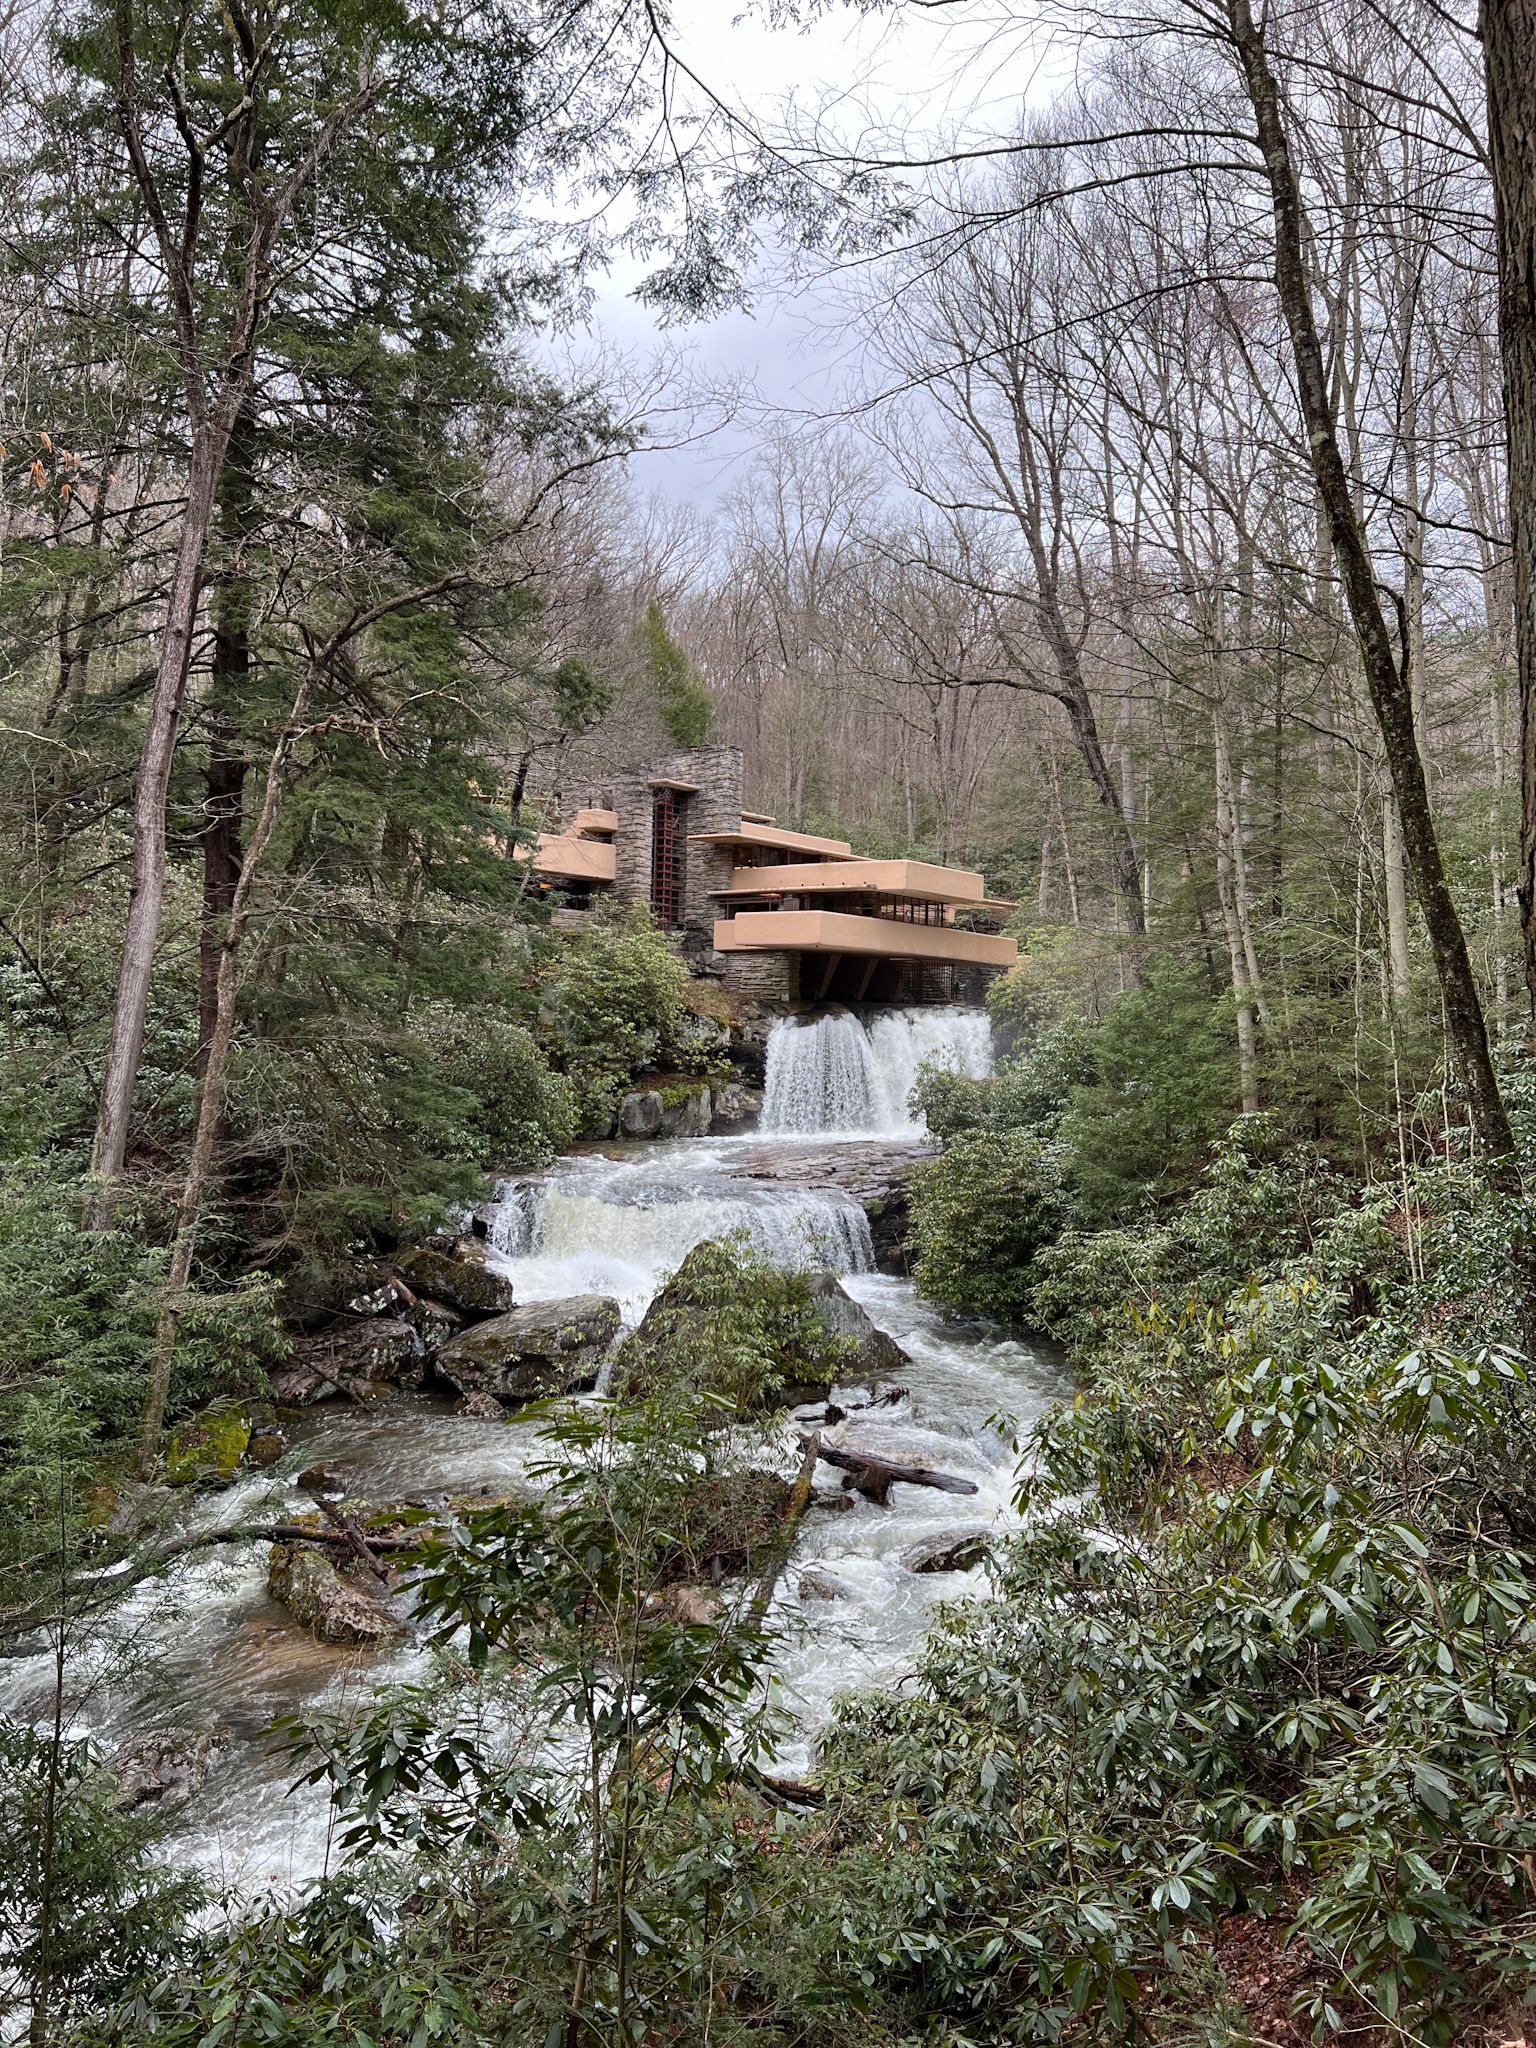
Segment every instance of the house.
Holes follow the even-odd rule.
[[[772,818],[742,808],[743,766],[740,748],[713,747],[675,753],[647,772],[615,778],[575,811],[568,826],[541,834],[531,859],[540,886],[562,897],[574,915],[600,897],[647,903],[664,929],[677,933],[694,968],[768,1001],[973,1001],[988,978],[1016,963],[1017,943],[996,930],[1015,906],[988,898],[980,874],[919,861],[863,857],[848,842],[780,828]]]

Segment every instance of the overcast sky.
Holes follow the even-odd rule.
[[[1007,8],[995,0],[968,0],[939,11],[901,6],[875,17],[838,4],[806,30],[772,29],[757,20],[737,20],[742,0],[674,0],[675,47],[718,96],[763,121],[783,113],[789,105],[830,115],[850,139],[879,132],[914,155],[962,128],[974,134],[1006,132],[1063,71],[1060,53],[1006,31]],[[851,338],[840,330],[835,292],[789,295],[766,282],[751,309],[661,335],[651,315],[632,295],[640,269],[627,261],[618,264],[598,291],[589,340],[641,360],[663,349],[676,353],[696,382],[740,385],[750,394],[734,422],[688,448],[653,452],[636,460],[636,488],[710,507],[729,486],[763,430],[766,408],[813,420],[834,406],[850,372]]]

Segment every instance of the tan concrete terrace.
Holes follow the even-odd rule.
[[[714,892],[720,898],[772,895],[842,894],[865,893],[959,906],[987,907],[1009,915],[1015,906],[986,898],[983,878],[977,873],[906,859],[853,857],[819,862],[738,867],[733,870],[730,888]]]
[[[1010,937],[967,930],[948,924],[928,924],[887,916],[820,910],[742,911],[715,924],[714,947],[723,954],[760,951],[773,951],[1004,968],[1017,964],[1017,942]]]

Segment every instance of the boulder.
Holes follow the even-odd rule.
[[[901,1554],[900,1563],[908,1571],[925,1574],[970,1570],[982,1562],[990,1550],[993,1532],[983,1524],[939,1533],[914,1544]]]
[[[175,1498],[171,1488],[126,1478],[105,1481],[91,1491],[87,1516],[88,1525],[112,1535],[137,1536],[154,1527],[168,1515]]]
[[[763,1092],[748,1087],[741,1082],[733,1080],[713,1087],[711,1091],[711,1113],[710,1130],[717,1133],[734,1133],[754,1122],[761,1109]]]
[[[644,1396],[675,1377],[741,1405],[793,1408],[827,1400],[833,1376],[842,1377],[842,1357],[814,1300],[801,1293],[802,1276],[785,1272],[760,1302],[743,1303],[739,1268],[714,1243],[695,1245],[651,1302],[637,1330],[626,1341],[619,1354],[611,1389],[620,1399]],[[758,1309],[758,1342],[743,1342],[742,1313]],[[779,1384],[763,1384],[756,1361],[771,1365]]]
[[[625,1096],[619,1106],[617,1124],[619,1135],[629,1139],[649,1139],[661,1133],[666,1112],[661,1094],[654,1090],[632,1092]]]
[[[912,1361],[895,1340],[878,1329],[862,1306],[846,1293],[836,1273],[822,1271],[808,1275],[813,1305],[827,1332],[850,1347],[845,1362],[838,1367],[839,1382],[871,1382],[906,1370]]]
[[[433,1361],[435,1371],[464,1396],[487,1393],[504,1402],[519,1403],[590,1387],[621,1324],[618,1304],[607,1296],[585,1295],[562,1300],[530,1304],[465,1329],[438,1350]]]
[[[360,1406],[373,1406],[388,1400],[397,1390],[395,1386],[385,1382],[365,1379],[349,1379],[344,1383],[343,1391],[349,1400]]]
[[[288,1364],[269,1373],[269,1386],[273,1400],[280,1408],[301,1408],[341,1396],[342,1390],[340,1385],[307,1365]]]
[[[273,1378],[274,1396],[290,1405],[307,1405],[307,1400],[326,1398],[321,1392],[295,1396],[278,1392],[280,1379],[286,1388],[291,1374],[308,1374],[316,1381],[350,1393],[358,1386],[419,1385],[424,1370],[418,1338],[408,1322],[394,1318],[374,1316],[341,1319],[318,1333],[296,1340],[290,1360]]]
[[[711,1126],[711,1091],[702,1083],[696,1086],[666,1091],[663,1096],[663,1111],[659,1135],[667,1138],[701,1137],[708,1134]]]
[[[689,1627],[710,1625],[718,1619],[724,1605],[723,1596],[709,1588],[695,1585],[676,1584],[659,1593],[648,1594],[645,1607],[654,1616]]]
[[[500,1315],[516,1306],[511,1280],[489,1263],[496,1256],[488,1244],[473,1236],[412,1247],[400,1254],[395,1263],[400,1275],[415,1294],[427,1296],[469,1316]]]
[[[834,1574],[820,1567],[812,1566],[800,1572],[796,1589],[800,1601],[832,1601],[848,1597],[848,1589],[845,1583]]]
[[[340,1499],[347,1493],[346,1476],[339,1468],[318,1464],[306,1468],[297,1475],[295,1484],[299,1490],[315,1498]]]
[[[280,1459],[287,1448],[287,1436],[276,1424],[262,1422],[252,1428],[245,1455],[246,1463],[258,1469],[268,1469]]]
[[[392,1277],[386,1274],[373,1280],[365,1289],[346,1302],[347,1314],[355,1316],[376,1316],[400,1313],[405,1301],[403,1293]]]
[[[872,1247],[877,1268],[881,1272],[905,1277],[910,1271],[912,1263],[910,1209],[909,1195],[904,1185],[898,1185],[885,1192],[862,1201],[870,1229]]]
[[[241,1405],[215,1404],[176,1429],[166,1453],[164,1471],[167,1482],[173,1486],[197,1483],[226,1483],[232,1480],[246,1452],[251,1437],[253,1423],[250,1411]]]
[[[505,1411],[494,1395],[484,1391],[476,1391],[462,1396],[454,1405],[454,1414],[469,1419],[499,1421],[503,1419]]]
[[[730,1049],[731,1037],[729,1026],[723,1019],[701,1013],[689,1013],[680,1018],[674,1027],[672,1037],[680,1044],[691,1047],[717,1061],[727,1057]]]
[[[272,1547],[268,1573],[268,1593],[323,1642],[372,1648],[397,1641],[403,1633],[401,1625],[364,1578],[343,1571],[317,1551],[297,1543],[281,1542]]]
[[[422,1295],[403,1312],[404,1320],[410,1323],[420,1340],[424,1354],[429,1355],[447,1342],[464,1327],[466,1319],[463,1313],[440,1301]]]
[[[214,1764],[232,1742],[235,1730],[224,1722],[200,1730],[173,1726],[149,1729],[132,1738],[110,1761],[119,1788],[113,1803],[120,1809],[131,1809],[152,1803],[168,1806],[180,1804],[200,1788]]]

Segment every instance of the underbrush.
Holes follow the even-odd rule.
[[[1093,1391],[1043,1424],[1028,1447],[1027,1530],[1006,1552],[996,1602],[952,1614],[909,1694],[852,1704],[828,1759],[841,1795],[860,1816],[859,1840],[841,1853],[835,1883],[856,1906],[845,1960],[912,1975],[957,2040],[1124,2039],[1142,2014],[1159,2040],[1209,2013],[1211,1952],[1231,1915],[1256,1915],[1298,1957],[1303,2030],[1437,2043],[1461,2039],[1470,2013],[1506,2007],[1532,1990],[1536,1758],[1536,1565],[1530,1552],[1532,1404],[1522,1364],[1500,1351],[1399,1350],[1384,1327],[1341,1328],[1337,1294],[1315,1279],[1254,1285],[1222,1303],[1149,1308],[1130,1317],[1116,1363],[1102,1363]]]

